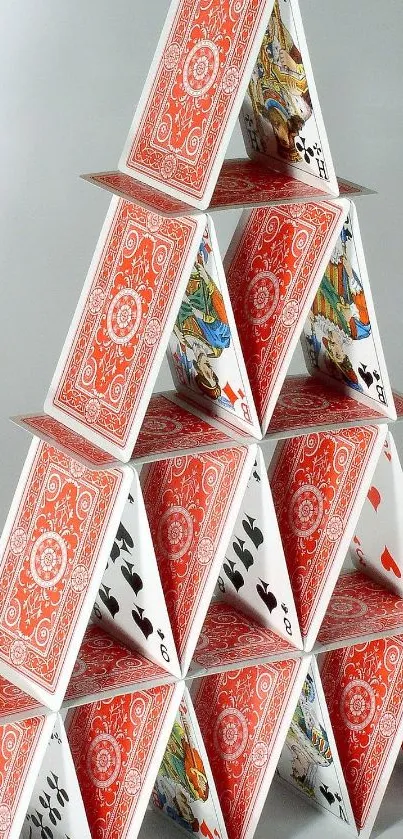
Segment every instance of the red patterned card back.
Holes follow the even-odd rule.
[[[280,734],[280,730],[300,666],[299,660],[257,666],[206,677],[201,680],[194,699],[194,704],[213,774],[228,833],[229,839],[250,839],[257,824],[279,756],[288,727]],[[288,712],[290,723],[294,708],[290,708]]]
[[[321,602],[328,578],[336,561],[341,561],[340,549],[347,525],[353,516],[357,516],[363,477],[370,464],[379,435],[377,427],[370,426],[360,428],[356,427],[337,432],[319,432],[288,440],[278,444],[270,473],[271,488],[302,634],[306,637],[316,612],[321,609]]]
[[[393,757],[397,757],[401,742],[403,717],[403,636],[396,636],[391,638],[360,643],[353,646],[327,653],[324,658],[322,673],[322,682],[339,754],[355,818],[359,829],[371,827],[385,787],[393,767]]]
[[[344,204],[324,202],[320,204],[302,204],[256,209],[245,215],[245,225],[241,220],[240,233],[236,233],[225,261],[229,292],[238,328],[240,341],[259,419],[265,431],[279,391],[282,385],[290,356],[295,347],[309,309],[346,211]]]
[[[190,641],[193,623],[202,597],[208,585],[213,589],[216,581],[211,579],[212,564],[217,565],[217,551],[245,463],[247,449],[240,447],[203,454],[183,456],[149,465],[142,474],[143,494],[171,625],[179,657],[183,659],[186,647],[196,645],[197,637]],[[221,563],[218,558],[217,577]]]

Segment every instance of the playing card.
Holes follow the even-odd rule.
[[[306,322],[301,340],[308,370],[338,383],[339,387],[356,399],[376,408],[392,419],[396,419],[396,413],[379,335],[362,245],[355,206],[350,201],[350,208],[341,233],[337,242]]]
[[[42,413],[43,414],[16,416],[10,420],[31,434],[38,437],[51,445],[54,445],[68,456],[73,456],[90,469],[99,468],[108,468],[112,465],[116,465],[116,459],[99,448],[80,435],[70,429],[54,418]]]
[[[208,610],[193,657],[190,674],[194,675],[201,670],[212,672],[223,670],[235,666],[242,666],[249,664],[263,663],[263,660],[284,660],[290,657],[295,657],[298,653],[293,644],[263,626],[243,612],[231,605],[220,601],[213,601]]]
[[[255,463],[252,467],[247,486],[226,552],[217,587],[217,594],[240,609],[251,613],[258,623],[270,629],[299,648],[303,646],[292,592],[269,484],[262,452],[258,449]]]
[[[342,565],[386,435],[387,425],[354,428],[331,432],[312,433],[304,437],[290,439],[278,444],[269,469],[269,476],[276,513],[305,649],[310,650],[314,642]]]
[[[224,262],[231,302],[239,331],[239,337],[261,427],[265,433],[305,321],[340,231],[349,206],[346,200],[331,202],[282,205],[275,207],[267,207],[244,212],[233,237]]]
[[[137,473],[133,470],[133,480],[128,497],[121,514],[121,518],[94,606],[93,619],[99,621],[104,629],[174,675],[179,678],[181,673],[151,536]]]
[[[208,217],[208,222],[201,241],[196,259],[181,302],[169,344],[167,355],[175,385],[180,393],[190,393],[193,399],[211,414],[228,419],[234,425],[257,437],[261,437],[260,428],[246,371],[227,288],[212,218]]]
[[[111,203],[84,286],[45,404],[45,412],[118,459],[129,460],[144,416],[175,319],[205,226],[205,217],[165,219],[128,202],[114,198]]]
[[[234,522],[256,454],[256,446],[224,449],[204,454],[182,456],[171,460],[164,460],[144,467],[141,476],[142,489],[159,570],[175,643],[183,675],[188,669],[214,589]]]
[[[363,643],[326,653],[320,674],[339,755],[357,826],[362,837],[367,838],[371,831],[403,739],[403,636],[397,636]]]
[[[338,195],[338,187],[316,89],[301,17],[297,0],[274,0],[274,6],[261,45],[241,111],[240,122],[247,151],[251,157],[266,162],[270,167],[282,170],[297,177],[334,195]]]
[[[384,415],[373,408],[358,402],[335,387],[331,381],[325,382],[317,377],[302,375],[286,377],[271,418],[266,436],[293,436],[300,434],[308,433],[310,429],[320,430],[324,427],[346,427],[359,424],[364,425],[384,421]]]
[[[49,839],[65,839],[65,837],[79,837],[83,839],[92,839],[86,816],[79,786],[64,726],[61,718],[58,714],[55,723],[29,805],[20,839],[41,839],[45,836]]]
[[[155,807],[185,831],[200,838],[205,837],[212,839],[227,839],[227,834],[210,766],[197,719],[189,692],[185,689],[153,790],[152,802]]]
[[[124,644],[108,635],[100,626],[92,624],[87,629],[79,651],[63,704],[64,708],[83,704],[133,691],[138,688],[145,689],[174,681],[163,668],[151,662],[142,655],[128,648]]]
[[[244,158],[228,158],[223,161],[209,206],[211,210],[217,210],[274,205],[288,203],[329,200],[329,193],[323,189],[305,183],[286,173],[268,169],[266,161],[263,165],[257,161]],[[148,211],[165,216],[192,215],[198,213],[197,209],[118,171],[87,173],[81,177],[89,182],[142,207]],[[344,197],[370,194],[375,191],[338,177],[337,181],[340,195]]]
[[[165,453],[174,453],[188,449],[203,447],[215,448],[218,443],[228,443],[232,440],[225,432],[196,414],[169,398],[164,394],[156,394],[151,397],[131,458],[136,461],[143,457],[148,460],[160,458]]]
[[[310,656],[304,660],[288,661],[245,668],[240,670],[208,676],[199,681],[194,698],[194,705],[215,782],[227,829],[229,839],[251,839],[258,823],[292,717],[310,662]]]
[[[403,497],[403,474],[395,443],[389,431],[379,458],[371,484],[365,500],[350,548],[351,557],[358,568],[373,576],[382,584],[402,597],[403,593],[403,523],[401,513]]]
[[[100,701],[75,709],[68,718],[67,733],[88,820],[92,836],[102,836],[108,839],[135,839],[141,826],[157,774],[183,693],[183,683],[137,692]]]
[[[118,525],[120,509],[129,490],[132,473],[128,467],[106,471],[91,471],[53,447],[37,439],[32,442],[9,513],[0,545],[0,673],[54,711],[60,706],[89,617]]]
[[[316,660],[313,658],[297,704],[277,768],[277,773],[282,780],[315,806],[325,810],[344,822],[355,828],[355,822],[330,721]]]
[[[19,839],[26,812],[55,721],[55,714],[48,716],[41,716],[0,726],[0,832],[3,839]]]
[[[201,209],[208,206],[253,67],[274,0],[246,0],[240,4],[228,0],[206,0],[201,4],[196,0],[173,0],[119,164],[119,170]]]
[[[357,572],[348,572],[340,575],[332,595],[322,624],[318,634],[318,648],[323,647],[329,648],[350,645],[356,643],[361,639],[371,640],[373,638],[403,632],[403,599],[391,592],[375,581],[368,578],[365,573]]]
[[[13,684],[6,679],[0,677],[0,726],[8,722],[18,721],[31,718],[34,714],[39,715],[45,714],[47,711],[46,707],[41,706],[30,696],[26,694]]]

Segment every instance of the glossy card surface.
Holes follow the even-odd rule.
[[[58,450],[35,439],[31,445],[3,534],[1,545],[0,586],[0,671],[23,689],[55,710],[60,706],[90,614],[118,522],[117,514],[130,485],[130,469],[102,471],[91,471]]]
[[[192,266],[205,224],[205,217],[165,219],[126,201],[113,198],[102,230],[79,302],[45,404],[45,411],[118,459],[129,460],[150,398],[178,306]]]
[[[184,456],[146,466],[141,475],[142,488],[160,575],[174,638],[183,673],[187,671],[212,596],[239,504],[241,500],[257,450],[253,446],[249,449],[240,447],[204,454]]]
[[[311,649],[314,642],[339,573],[374,469],[386,434],[386,426],[368,426],[340,431],[313,433],[301,438],[294,438],[278,444],[269,471],[271,488],[300,626],[306,649]]]
[[[348,209],[348,201],[337,201],[318,204],[284,205],[247,211],[242,216],[225,258],[225,267],[231,301],[239,331],[239,336],[261,427],[265,433],[306,318],[343,223],[343,218]]]

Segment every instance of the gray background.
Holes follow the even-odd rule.
[[[2,170],[1,235],[0,422],[0,527],[2,526],[29,443],[29,437],[8,422],[8,415],[40,410],[73,312],[110,199],[109,195],[79,180],[79,173],[116,167],[168,6],[168,0],[68,0],[1,0],[0,73],[2,78],[0,152]],[[381,334],[393,387],[403,390],[403,374],[400,363],[400,343],[402,327],[401,228],[403,103],[401,80],[403,29],[403,5],[401,0],[336,0],[302,0],[301,4],[315,77],[337,173],[377,189],[380,195],[359,200],[358,211]],[[237,219],[235,212],[216,216],[221,247],[225,249]],[[237,128],[227,155],[243,155],[243,145]],[[159,390],[171,384],[166,366],[159,377]],[[304,368],[299,354],[293,363],[293,372]],[[277,839],[291,835],[286,828],[278,828]],[[381,835],[401,837],[401,827]],[[403,815],[401,796],[393,816]],[[289,825],[293,836],[308,835]],[[401,448],[403,434],[396,428],[396,435]],[[390,816],[384,815],[383,827]]]

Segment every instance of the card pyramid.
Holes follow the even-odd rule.
[[[0,543],[0,723],[1,761],[0,832],[5,839],[51,839],[137,836],[149,805],[177,826],[206,839],[252,839],[276,770],[292,797],[292,788],[366,837],[370,832],[403,737],[402,633],[403,628],[402,545],[399,506],[403,487],[402,468],[386,422],[403,413],[403,398],[392,395],[378,331],[355,208],[350,198],[366,190],[335,178],[297,0],[212,1],[174,0],[117,171],[85,176],[114,194],[42,413],[16,419],[34,435]],[[245,207],[223,264],[212,218],[202,210]],[[238,113],[249,160],[223,160]],[[166,354],[177,390],[154,395],[157,373]],[[308,375],[287,378],[287,368],[300,338]],[[269,468],[256,440],[277,440]],[[341,571],[348,549],[359,570]]]

